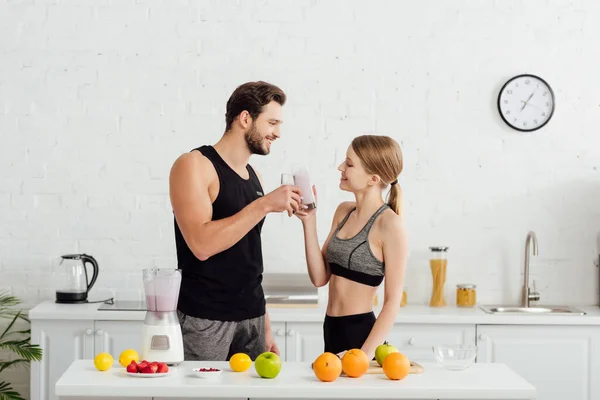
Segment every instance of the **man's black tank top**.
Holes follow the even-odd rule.
[[[182,279],[178,302],[178,310],[193,317],[223,321],[239,321],[265,315],[265,300],[262,285],[263,262],[261,244],[261,230],[264,218],[233,246],[203,261],[195,257],[183,237],[176,220],[174,222],[178,266],[182,271]],[[220,156],[212,146],[203,146],[196,149],[212,162],[219,179],[219,193],[212,204],[213,210],[212,220],[224,219],[237,213],[246,206],[263,195],[263,190],[256,174],[250,165],[245,166],[249,173],[249,179],[245,180],[234,171]]]

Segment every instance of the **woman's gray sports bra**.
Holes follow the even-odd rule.
[[[331,238],[326,251],[327,260],[330,266],[331,272],[334,275],[340,276],[359,283],[375,287],[379,286],[384,278],[385,267],[383,262],[379,261],[372,253],[368,240],[368,236],[372,226],[377,217],[390,206],[385,203],[374,213],[362,229],[354,237],[347,239],[341,239],[337,236],[339,231],[344,225],[352,212],[356,209],[355,207],[349,212],[338,226]]]

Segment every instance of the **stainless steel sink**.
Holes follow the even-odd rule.
[[[549,314],[556,315],[585,315],[586,313],[576,308],[568,306],[532,306],[528,307],[516,306],[480,306],[481,309],[487,313],[492,314],[540,314],[545,315]]]

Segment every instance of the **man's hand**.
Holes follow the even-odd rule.
[[[280,353],[280,352],[276,343],[273,336],[272,332],[270,330],[266,332],[266,351],[268,352],[272,352],[278,355],[279,357]]]
[[[289,216],[290,216],[301,209],[302,205],[300,196],[301,196],[300,188],[298,186],[288,185],[283,185],[264,196],[263,199],[268,205],[270,212],[278,212],[287,211]]]

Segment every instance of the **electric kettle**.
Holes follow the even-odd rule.
[[[97,279],[99,270],[97,261],[92,256],[85,254],[70,254],[61,256],[60,264],[55,271],[54,275],[56,291],[56,303],[88,303],[87,295]],[[86,264],[89,263],[92,265],[92,274],[90,280]]]

